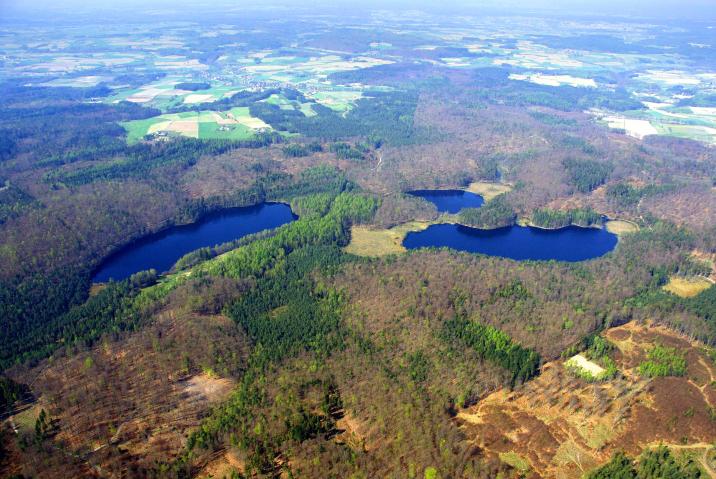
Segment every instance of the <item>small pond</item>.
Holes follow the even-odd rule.
[[[467,191],[459,190],[417,190],[407,192],[410,194],[428,200],[434,204],[439,212],[455,214],[464,208],[479,208],[484,202],[482,196]]]

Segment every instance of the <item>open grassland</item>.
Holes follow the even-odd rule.
[[[671,276],[668,283],[662,287],[664,290],[680,297],[685,298],[693,297],[712,286],[713,284],[709,279],[699,276],[689,277]]]
[[[356,101],[363,97],[362,92],[356,91],[325,90],[314,94],[313,97],[317,102],[337,112],[346,112],[351,109],[352,109]]]
[[[351,231],[351,241],[345,249],[346,252],[360,256],[373,257],[378,257],[393,254],[399,254],[405,252],[406,250],[402,243],[408,233],[414,231],[421,231],[427,228],[431,223],[425,222],[412,221],[389,229],[374,229],[364,226],[354,226]]]
[[[508,184],[485,182],[473,182],[465,189],[468,191],[482,196],[485,201],[489,201],[500,195],[508,192],[512,190],[512,186]]]
[[[606,228],[609,232],[617,235],[621,235],[631,233],[638,231],[638,225],[632,222],[624,220],[611,220],[606,223]]]
[[[267,103],[278,106],[280,109],[285,110],[299,111],[305,115],[303,116],[310,117],[315,116],[316,114],[312,107],[310,102],[303,103],[295,100],[290,100],[283,95],[279,94],[273,94],[264,101]]]
[[[647,110],[636,110],[629,112],[628,116],[622,115],[605,115],[599,112],[594,112],[609,128],[623,130],[627,135],[638,139],[642,139],[650,135],[662,135],[695,140],[709,144],[716,144],[716,127],[712,117],[694,113],[690,110],[676,110],[672,108],[670,111],[654,107],[654,104],[645,103],[652,106]]]
[[[716,397],[712,384],[716,374],[716,367],[704,345],[689,341],[661,326],[629,324],[608,330],[603,336],[616,346],[611,354],[621,375],[607,381],[587,382],[570,372],[565,361],[559,360],[545,364],[540,376],[517,390],[501,390],[489,395],[477,404],[459,411],[456,420],[466,435],[477,446],[522,470],[530,469],[540,477],[579,478],[586,472],[609,460],[614,451],[623,450],[632,456],[660,442],[672,448],[676,454],[683,447],[702,448],[716,439],[716,427],[710,413],[716,405]],[[682,377],[645,378],[638,373],[639,365],[646,360],[649,351],[657,343],[682,351],[687,363],[687,373]],[[699,453],[695,458],[704,465],[707,455]]]
[[[402,245],[402,238],[388,229],[374,230],[364,226],[354,226],[351,231],[351,240],[345,251],[352,254],[369,257],[376,257],[394,254],[399,254],[407,250]]]
[[[521,473],[527,473],[530,469],[530,464],[525,458],[518,454],[512,451],[504,452],[499,454],[500,460],[516,469]]]

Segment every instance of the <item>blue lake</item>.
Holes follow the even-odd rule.
[[[482,230],[454,224],[440,224],[430,226],[425,231],[408,233],[403,244],[408,250],[426,247],[447,247],[462,251],[509,258],[517,260],[553,260],[573,262],[595,258],[603,255],[614,249],[617,244],[617,236],[603,229],[591,228],[568,227],[557,230],[545,230],[536,228],[515,226],[490,230]]]
[[[146,236],[116,252],[104,261],[92,278],[92,282],[105,282],[110,279],[122,280],[137,272],[154,268],[159,272],[168,271],[180,257],[199,248],[215,245],[238,239],[249,234],[277,227],[297,219],[288,205],[279,203],[265,203],[259,205],[243,208],[234,208],[211,214],[194,224],[172,227],[158,233]]]
[[[416,190],[407,192],[414,196],[420,197],[433,203],[439,212],[442,212],[454,214],[459,212],[462,208],[479,208],[484,202],[483,198],[477,194],[461,190]]]

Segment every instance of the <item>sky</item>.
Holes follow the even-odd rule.
[[[120,10],[125,12],[132,10],[169,8],[173,10],[179,8],[189,12],[193,10],[217,10],[219,5],[253,8],[275,5],[303,10],[337,10],[350,13],[355,12],[358,4],[364,9],[417,9],[432,11],[476,14],[498,10],[511,13],[532,13],[538,10],[548,14],[631,16],[668,20],[672,18],[688,18],[716,22],[716,0],[363,0],[359,2],[355,0],[221,0],[217,1],[201,0],[29,0],[0,0],[0,17],[58,14],[86,13],[90,10]]]

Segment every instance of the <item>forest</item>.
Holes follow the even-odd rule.
[[[633,460],[621,453],[616,453],[609,463],[586,475],[590,479],[605,479],[610,478],[628,479],[632,478],[647,479],[665,478],[669,477],[689,479],[696,479],[705,477],[698,466],[692,460],[678,461],[665,446],[661,446],[653,450],[646,451],[635,464]]]
[[[585,209],[572,209],[564,211],[544,209],[538,209],[534,211],[530,220],[533,225],[544,228],[559,228],[571,225],[574,225],[582,227],[601,226],[602,222],[602,216],[589,207]]]
[[[461,223],[473,227],[484,229],[491,229],[509,226],[515,223],[517,216],[512,206],[504,195],[500,195],[480,208],[466,208],[460,211],[458,217]]]
[[[715,257],[714,148],[693,140],[654,135],[642,140],[606,127],[593,116],[594,109],[625,116],[645,111],[643,100],[626,87],[637,73],[593,74],[597,88],[519,80],[537,68],[520,66],[527,43],[544,59],[541,48],[591,47],[578,55],[618,53],[649,55],[655,47],[606,35],[530,36],[527,42],[450,33],[460,25],[425,34],[431,23],[412,16],[405,31],[360,29],[361,17],[314,25],[301,15],[274,25],[269,17],[232,19],[235,25],[202,25],[199,12],[189,21],[131,33],[102,32],[95,51],[84,33],[67,55],[91,51],[96,65],[66,75],[37,73],[36,79],[3,80],[0,107],[0,412],[0,475],[12,477],[327,477],[496,478],[539,477],[533,465],[546,460],[570,477],[703,477],[711,443],[691,457],[679,450],[703,445],[671,435],[676,430],[714,439],[711,408],[690,409],[695,396],[709,406],[712,348],[716,343],[716,287],[681,297],[663,288],[673,279],[710,281]],[[601,227],[607,218],[626,220],[616,248],[605,255],[581,262],[519,261],[446,249],[404,250],[404,235],[446,220],[485,230],[512,226],[518,220],[539,228]],[[122,281],[92,284],[92,276],[108,257],[149,235],[200,222],[213,212],[277,201],[290,205],[296,221],[220,244],[208,244],[181,257],[167,273],[141,271]],[[150,134],[128,145],[124,122],[198,111],[225,112],[246,107],[257,126],[249,139],[234,141]],[[615,427],[565,439],[514,412],[519,406],[579,424],[585,414],[615,414]],[[485,196],[483,206],[448,215],[406,192],[432,188],[468,190]],[[643,427],[644,407],[660,406],[670,430]],[[695,92],[676,106],[710,106],[711,98]],[[587,374],[567,365],[578,354],[599,373]],[[533,454],[521,456],[513,446],[527,430]],[[32,49],[32,55],[55,56],[50,42]],[[116,42],[124,46],[118,59],[101,51]],[[663,331],[665,342],[653,342],[646,332]],[[600,462],[580,462],[584,447]],[[565,66],[545,76],[570,77]],[[364,240],[362,257],[348,245]],[[499,434],[512,421],[516,433]],[[496,413],[488,398],[501,398]],[[132,44],[140,38],[157,49]]]

